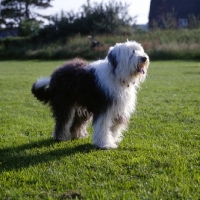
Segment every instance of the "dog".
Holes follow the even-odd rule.
[[[83,59],[77,58],[65,63],[65,64],[54,71],[50,77],[44,77],[37,80],[32,87],[32,93],[38,100],[50,106],[55,120],[55,126],[53,134],[53,138],[58,141],[65,140],[69,140],[77,138],[83,138],[88,136],[87,127],[91,120],[94,128],[93,138],[92,141],[94,146],[101,149],[112,149],[117,148],[123,137],[122,132],[127,129],[131,114],[135,111],[137,92],[140,85],[146,79],[147,71],[150,62],[149,57],[144,51],[143,47],[138,43],[134,41],[128,41],[124,43],[118,43],[112,47],[109,48],[107,56],[103,59],[89,63]]]

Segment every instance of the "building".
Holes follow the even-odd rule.
[[[200,0],[151,0],[149,16],[149,27],[152,28],[156,24],[158,27],[163,28],[167,28],[166,25],[168,23],[172,23],[174,26],[174,28],[184,28],[188,27],[189,23],[191,17],[195,17],[196,19],[200,19]]]

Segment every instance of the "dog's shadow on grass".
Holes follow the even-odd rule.
[[[69,156],[73,154],[80,153],[85,154],[90,152],[96,148],[90,144],[84,144],[72,147],[65,147],[57,149],[48,148],[50,149],[45,151],[41,149],[45,147],[50,147],[56,143],[53,139],[45,139],[47,140],[42,140],[37,142],[21,145],[21,146],[5,148],[4,149],[0,149],[0,172],[3,171],[17,170],[20,169],[25,168],[46,162],[49,162],[53,160],[59,160],[60,158]],[[32,155],[31,150],[33,150],[33,154]]]

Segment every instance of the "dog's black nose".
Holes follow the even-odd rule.
[[[141,60],[143,62],[144,62],[148,59],[146,57],[142,57]]]

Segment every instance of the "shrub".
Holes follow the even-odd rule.
[[[200,59],[200,43],[198,42],[200,39],[200,29],[196,29],[194,30],[167,30],[163,31],[159,30],[145,32],[132,30],[128,35],[116,34],[98,35],[94,38],[101,42],[101,46],[92,50],[90,49],[91,43],[86,36],[79,34],[73,37],[69,37],[66,39],[62,38],[59,40],[50,42],[46,42],[38,39],[36,42],[33,37],[31,38],[26,37],[24,38],[9,38],[0,40],[0,59],[69,59],[75,57],[81,57],[93,60],[105,57],[110,46],[112,46],[116,43],[124,42],[128,39],[130,40],[134,40],[142,44],[145,50],[150,56],[151,59],[166,59]]]

